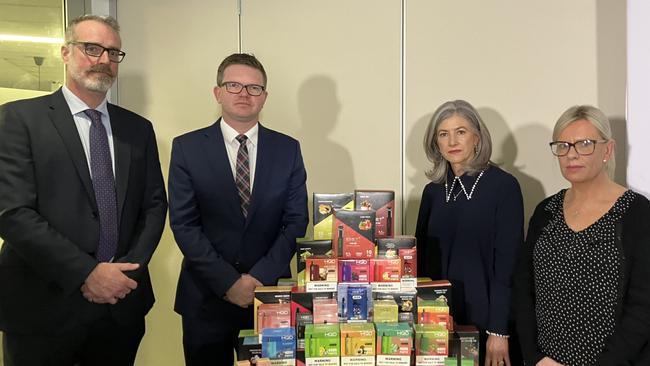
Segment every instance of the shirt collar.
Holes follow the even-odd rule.
[[[220,120],[220,126],[221,130],[224,140],[229,144],[235,144],[239,145],[239,143],[235,138],[240,134],[229,125],[223,121],[222,117]],[[252,146],[256,146],[257,144],[259,128],[259,123],[257,123],[250,129],[244,133],[252,145]]]
[[[72,115],[76,115],[83,112],[88,109],[92,109],[88,105],[77,96],[68,88],[64,85],[62,88],[62,92],[65,99],[71,111]],[[100,112],[105,116],[108,116],[107,101],[106,96],[101,103],[94,109]]]

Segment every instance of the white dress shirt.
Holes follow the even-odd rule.
[[[240,145],[239,141],[235,138],[240,134],[238,132],[226,123],[225,123],[221,117],[220,122],[220,126],[224,142],[233,176],[234,180],[236,176],[236,166],[238,150]],[[259,123],[257,123],[243,135],[247,136],[246,146],[248,150],[249,159],[250,183],[251,194],[252,194],[255,171],[258,139]]]
[[[92,172],[90,158],[90,129],[92,122],[89,116],[84,113],[84,111],[91,108],[64,85],[62,88],[63,95],[71,111],[86,157],[89,170],[92,177]],[[113,137],[107,106],[107,99],[105,98],[95,109],[101,113],[101,120],[106,130],[107,134],[111,157],[113,173],[115,177],[115,161]]]

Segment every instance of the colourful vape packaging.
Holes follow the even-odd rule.
[[[417,291],[414,289],[408,289],[395,292],[373,292],[373,296],[375,300],[387,299],[391,299],[395,301],[398,307],[398,322],[403,322],[411,324],[415,323],[415,319],[417,319]]]
[[[338,324],[307,324],[305,328],[305,354],[306,358],[336,358],[340,357],[340,333]]]
[[[375,331],[373,323],[341,323],[340,327],[341,341],[341,358],[352,356],[375,356]]]
[[[337,323],[339,322],[338,313],[338,305],[336,299],[313,299],[313,320],[314,324],[326,324]]]
[[[354,193],[336,193],[332,194],[322,193],[313,193],[313,218],[314,240],[332,240],[332,224],[334,211],[339,209],[348,210],[354,210]]]
[[[263,304],[290,304],[291,298],[291,287],[283,286],[266,286],[262,287],[256,287],[254,294],[253,309],[254,329],[257,335],[259,334],[261,329],[259,326],[258,322],[260,318],[258,313],[259,307]],[[268,319],[264,318],[263,320],[269,324],[278,319]]]
[[[358,282],[363,283],[369,283],[369,260],[365,259],[339,259],[338,264],[339,262],[339,282],[354,283]]]
[[[448,330],[441,326],[433,324],[415,324],[415,340],[416,356],[447,356],[448,350]]]
[[[375,300],[373,304],[374,311],[373,322],[376,323],[398,323],[398,307],[396,302],[392,299],[384,299],[382,300]]]
[[[377,238],[377,257],[386,258],[399,258],[399,249],[411,249],[416,247],[416,238],[413,236],[409,236],[399,235],[394,237],[386,238]]]
[[[336,210],[334,213],[333,228],[332,249],[336,256],[340,258],[351,259],[366,259],[373,258],[375,254],[375,211],[356,211]]]
[[[296,350],[295,332],[294,328],[265,328],[262,332],[262,356],[271,359],[294,359]]]
[[[297,284],[299,286],[305,286],[305,275],[309,276],[308,267],[306,264],[306,259],[314,256],[321,257],[332,257],[332,244],[331,240],[299,240],[296,244],[297,252],[296,256]]]
[[[373,311],[372,287],[368,284],[353,284],[339,283],[337,293],[339,312],[339,316],[342,320],[340,321],[355,322],[364,322],[368,320]]]
[[[379,238],[390,237],[394,236],[394,225],[395,203],[394,201],[395,195],[394,191],[384,190],[355,190],[355,210],[369,211],[371,210],[376,212],[375,224],[376,228],[376,237]]]

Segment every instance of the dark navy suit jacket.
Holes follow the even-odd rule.
[[[290,137],[259,125],[256,167],[251,200],[247,217],[243,216],[234,179],[221,132],[219,120],[211,126],[188,133],[173,139],[169,178],[170,222],[176,241],[184,256],[176,294],[175,310],[181,315],[201,318],[221,325],[224,333],[242,326],[241,319],[251,317],[250,313],[222,299],[226,292],[243,273],[248,273],[266,285],[274,285],[279,277],[290,276],[289,263],[295,251],[295,239],[304,236],[308,220],[306,174],[298,141]]]

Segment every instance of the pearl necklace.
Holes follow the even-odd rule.
[[[455,202],[461,191],[466,195],[467,200],[471,200],[476,187],[485,170],[482,170],[479,174],[474,183],[468,195],[468,193],[460,177],[456,176],[452,182],[450,189],[448,189],[448,184],[446,180],[445,184],[446,202],[450,201],[456,181],[458,181],[460,185],[461,189],[453,198]]]

